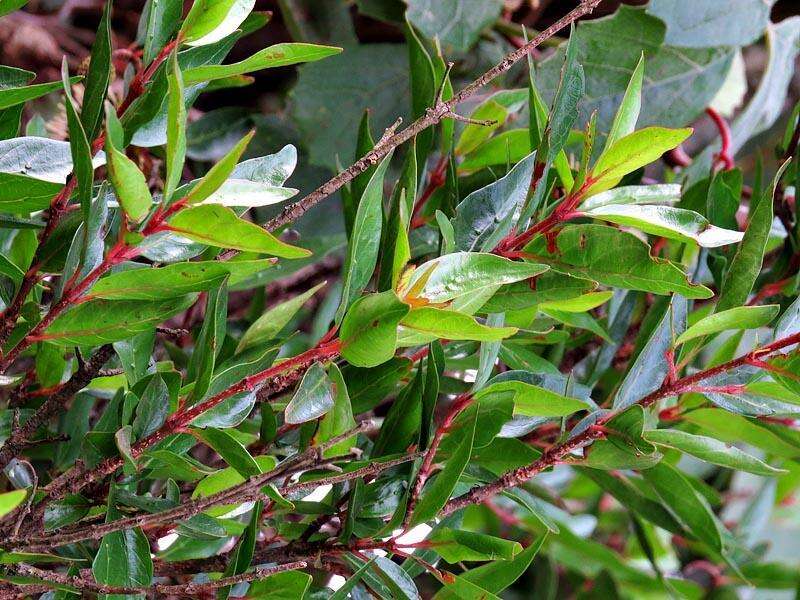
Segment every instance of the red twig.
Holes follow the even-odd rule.
[[[718,163],[722,165],[725,170],[730,170],[734,168],[734,161],[731,154],[732,136],[731,130],[728,122],[714,109],[709,106],[706,110],[707,115],[712,119],[718,130],[721,138],[721,147],[720,151],[716,156]]]

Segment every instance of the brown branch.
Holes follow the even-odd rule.
[[[501,62],[468,85],[448,101],[439,101],[422,116],[404,129],[389,137],[347,169],[340,173],[300,200],[286,207],[281,213],[266,224],[266,229],[274,231],[295,220],[325,198],[332,194],[359,175],[375,165],[393,149],[408,141],[424,130],[455,114],[456,107],[483,87],[507,71],[545,41],[580,18],[592,12],[601,0],[584,0],[578,7],[539,34],[528,43],[507,55]]]
[[[319,458],[324,450],[358,433],[364,427],[359,427],[332,439],[322,445],[310,449],[295,459],[290,459],[269,472],[252,477],[242,483],[207,497],[191,500],[171,509],[157,513],[146,513],[98,525],[84,527],[68,532],[56,532],[48,535],[31,537],[24,540],[13,540],[7,545],[18,550],[37,552],[84,540],[97,539],[115,531],[162,524],[172,524],[189,518],[215,506],[241,503],[259,500],[269,500],[269,496],[262,492],[262,488],[273,481],[294,474],[298,471],[317,468],[321,462]],[[420,454],[410,453],[397,458],[381,462],[375,462],[358,469],[308,481],[289,484],[278,488],[279,492],[284,495],[376,475],[384,471],[417,458]]]
[[[327,360],[339,354],[341,344],[337,339],[327,344],[320,345],[294,357],[288,359],[254,375],[248,377],[206,400],[193,405],[181,411],[172,414],[161,427],[145,438],[135,443],[131,448],[131,455],[137,459],[148,448],[173,434],[184,432],[194,419],[238,393],[255,391],[269,385],[274,393],[279,390],[274,386],[276,381],[278,386],[287,385],[288,378],[281,377],[286,373],[306,368],[315,362]],[[57,499],[68,493],[75,493],[98,480],[111,474],[123,465],[123,457],[109,457],[91,470],[83,467],[70,470],[61,475],[44,488],[48,498]]]
[[[195,597],[216,589],[265,578],[277,573],[304,568],[309,565],[304,561],[296,561],[276,565],[275,567],[259,568],[253,571],[205,582],[195,582],[173,585],[155,583],[148,587],[116,586],[101,584],[77,575],[71,576],[23,564],[14,565],[9,568],[21,575],[36,578],[55,586],[69,586],[79,590],[96,594],[124,594],[128,595],[141,594],[152,597],[154,592],[163,595],[179,595]]]
[[[4,468],[12,458],[16,457],[23,449],[31,443],[31,438],[38,428],[59,411],[71,397],[87,385],[96,375],[113,354],[113,347],[109,344],[100,348],[87,362],[80,366],[77,372],[55,393],[49,396],[45,401],[23,425],[15,430],[0,449],[0,469]]]

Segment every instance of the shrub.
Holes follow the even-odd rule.
[[[510,2],[358,0],[357,10],[405,37],[405,44],[358,44],[345,3],[278,2],[292,41],[274,44],[233,62],[225,58],[240,39],[262,28],[270,18],[246,0],[195,1],[184,18],[178,0],[147,0],[133,47],[112,44],[110,3],[104,9],[89,58],[77,72],[64,60],[61,81],[31,84],[33,73],[0,66],[0,236],[2,415],[0,535],[1,596],[332,598],[724,598],[749,585],[770,590],[798,588],[796,548],[772,548],[765,540],[780,518],[798,518],[789,502],[798,484],[800,381],[800,237],[794,191],[800,178],[798,107],[781,121],[775,158],[743,171],[733,163],[748,141],[779,123],[800,38],[797,18],[769,24],[769,3],[659,0],[566,29],[600,3],[586,0],[534,37],[510,17],[532,14]],[[187,118],[199,96],[213,91],[227,105],[258,71],[301,64],[283,122],[226,106]],[[744,97],[741,49],[764,38],[770,51],[763,78],[729,128],[727,116]],[[471,83],[463,81],[499,47],[510,53]],[[48,124],[32,111],[44,95],[61,103]],[[689,124],[714,124],[715,139],[703,150]],[[340,173],[299,199],[292,184],[310,191],[332,167]],[[317,39],[326,22],[341,47]],[[10,13],[24,3],[2,1],[0,11]],[[27,134],[17,138],[24,108]]]

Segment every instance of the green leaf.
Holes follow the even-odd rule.
[[[82,211],[84,222],[88,219],[89,211],[92,198],[92,189],[94,174],[94,168],[92,162],[92,151],[85,131],[78,115],[77,109],[70,90],[68,68],[66,56],[62,63],[62,80],[65,96],[65,106],[69,131],[71,156],[74,167],[74,174],[78,181],[77,192]]]
[[[340,323],[347,310],[364,289],[373,275],[379,254],[383,216],[383,180],[392,155],[391,151],[381,162],[370,179],[359,202],[354,222],[343,273],[342,301],[336,314],[336,321]]]
[[[468,571],[459,576],[458,580],[465,581],[489,593],[498,594],[511,585],[525,573],[536,555],[542,547],[547,536],[541,536],[511,560],[505,561],[495,561]],[[449,584],[444,587],[434,596],[434,600],[455,600],[462,597],[460,593],[458,582],[454,584]],[[478,598],[484,597],[478,594]]]
[[[479,123],[469,123],[462,132],[456,144],[454,151],[456,155],[462,156],[471,152],[490,137],[495,130],[502,126],[508,116],[508,108],[490,98],[478,106],[471,114],[469,118]]]
[[[132,424],[132,440],[139,440],[146,437],[158,429],[166,421],[170,408],[169,390],[160,374],[156,373],[149,381],[136,407],[136,415]]]
[[[773,476],[787,471],[772,467],[759,459],[733,446],[710,437],[691,434],[680,430],[659,429],[645,432],[644,437],[649,441],[659,445],[671,447],[694,456],[707,462],[736,470],[764,476]]]
[[[409,306],[399,301],[393,290],[377,294],[368,295],[358,299],[347,312],[341,324],[340,335],[342,346],[341,354],[352,365],[358,367],[373,367],[390,360],[394,355],[397,345],[397,329],[400,322],[409,312]]]
[[[410,522],[412,526],[433,520],[450,498],[461,476],[469,461],[471,454],[477,419],[472,419],[450,435],[457,437],[458,442],[456,447],[446,462],[441,472],[425,487],[414,511]]]
[[[513,327],[491,327],[478,323],[474,318],[467,314],[451,310],[445,310],[429,307],[413,308],[400,322],[401,326],[405,329],[400,337],[399,345],[418,345],[434,339],[488,341],[498,341],[509,337],[517,333],[518,329]]]
[[[20,489],[0,494],[0,517],[4,516],[12,511],[24,501],[27,497],[28,493],[28,489]]]
[[[356,427],[356,423],[346,385],[340,370],[333,362],[329,368],[329,375],[333,389],[334,401],[333,407],[320,421],[317,437],[318,443],[324,442],[338,435],[343,434]],[[357,438],[353,436],[338,443],[324,452],[325,457],[337,456],[348,453],[355,444]]]
[[[644,129],[631,133],[619,139],[607,149],[603,153],[592,168],[590,176],[592,182],[586,193],[587,197],[614,187],[626,175],[659,159],[661,155],[679,145],[689,137],[693,132],[692,128],[674,129],[669,129],[661,127],[649,127]]]
[[[594,195],[581,203],[580,208],[588,211],[609,205],[650,204],[672,204],[681,200],[681,186],[677,184],[653,184],[647,185],[622,186]]]
[[[0,0],[0,17],[4,16],[14,11],[19,9],[27,4],[27,0]]]
[[[97,583],[113,586],[146,587],[151,585],[153,577],[153,564],[150,552],[150,546],[145,534],[138,528],[112,532],[102,538],[98,551],[92,563],[92,574]],[[110,501],[107,516],[107,522],[111,522],[121,517],[119,512]],[[129,597],[124,595],[105,595],[106,600],[115,600]]]
[[[87,298],[157,300],[178,297],[193,292],[206,291],[219,286],[222,280],[228,275],[231,286],[274,266],[274,259],[260,259],[262,260],[181,262],[157,268],[133,268],[122,271],[118,271],[100,279],[88,292]]]
[[[633,72],[609,131],[604,150],[608,149],[621,138],[633,133],[640,114],[642,102],[642,89],[644,74],[644,62],[645,58],[643,53]]]
[[[145,177],[136,164],[130,159],[116,146],[119,142],[114,139],[119,136],[112,131],[121,126],[112,110],[107,110],[106,152],[108,173],[121,207],[127,216],[136,223],[141,222],[150,210],[153,200]]]
[[[167,108],[166,175],[163,191],[164,204],[168,203],[172,200],[174,192],[181,180],[187,147],[186,135],[187,125],[187,115],[184,100],[184,83],[177,57],[177,51],[173,51],[169,62]]]
[[[200,205],[181,210],[168,221],[169,229],[195,241],[212,246],[266,254],[286,258],[302,258],[310,255],[309,251],[284,243],[258,225],[241,219],[229,208],[217,205]]]
[[[186,197],[188,204],[196,204],[200,203],[219,189],[232,173],[241,156],[245,150],[255,134],[255,130],[252,130],[238,142],[234,146],[223,158],[212,166],[207,173],[192,186]]]
[[[196,67],[185,71],[184,78],[186,85],[190,85],[248,73],[264,69],[313,62],[341,53],[342,49],[337,47],[300,43],[281,43],[263,49],[240,62],[224,65],[211,65]]]
[[[439,40],[443,47],[459,52],[465,52],[477,41],[481,32],[499,17],[503,4],[502,0],[408,0],[407,19],[428,38]]]
[[[755,205],[751,203],[751,209],[749,215],[749,222],[742,241],[727,271],[721,287],[716,308],[718,313],[745,304],[761,270],[764,256],[773,220],[773,189],[768,189]],[[788,165],[788,160],[781,167],[775,177],[774,186],[778,185],[782,175]]]
[[[201,329],[197,339],[195,349],[190,358],[187,368],[187,376],[189,381],[194,380],[194,384],[188,401],[193,403],[203,398],[209,388],[213,374],[215,363],[225,337],[227,328],[228,290],[227,280],[223,279],[218,285],[207,293],[204,317]]]
[[[582,213],[593,218],[618,224],[637,228],[646,233],[686,242],[691,241],[705,248],[713,248],[740,242],[745,234],[741,232],[725,229],[712,225],[705,217],[693,211],[665,206],[631,205],[615,205],[611,204],[598,207]]]
[[[231,467],[245,479],[260,474],[261,470],[259,466],[243,445],[238,441],[226,430],[213,428],[193,429],[194,435],[211,448]]]
[[[545,265],[512,261],[494,254],[471,252],[459,252],[442,256],[424,263],[416,268],[412,275],[405,281],[399,295],[412,301],[419,299],[436,304],[473,296],[491,288],[535,277],[550,268]]]
[[[567,142],[568,137],[578,117],[578,104],[585,92],[585,79],[583,67],[577,62],[576,55],[577,46],[572,41],[575,37],[571,35],[567,43],[564,61],[562,66],[559,84],[554,97],[553,104],[546,131],[546,154],[548,161],[562,151]],[[539,148],[544,152],[545,144],[541,142]],[[546,157],[540,157],[541,162]]]
[[[305,292],[271,308],[262,315],[245,331],[236,349],[237,353],[258,344],[275,338],[280,332],[294,317],[304,304],[316,294],[325,285],[324,281]]]
[[[195,0],[181,27],[180,34],[182,34],[184,43],[194,46],[208,45],[218,41],[232,33],[242,24],[252,10],[255,4],[255,0]]]
[[[599,225],[568,225],[561,230],[556,239],[555,252],[550,252],[544,239],[539,237],[526,247],[526,251],[538,262],[550,265],[553,270],[570,275],[594,280],[606,285],[661,294],[679,293],[688,298],[707,299],[714,294],[704,286],[691,283],[686,275],[673,263],[652,257],[646,244],[633,235],[613,228]]]
[[[275,574],[265,578],[257,580],[251,583],[247,591],[247,596],[253,600],[295,600],[305,598],[312,581],[312,576],[301,571],[288,571]]]
[[[144,26],[144,31],[140,29],[140,33],[138,37],[143,49],[143,61],[146,66],[153,61],[175,32],[181,19],[183,4],[181,0],[148,0],[142,12],[141,22]]]
[[[655,492],[686,530],[692,533],[698,540],[707,544],[716,551],[722,551],[722,543],[720,527],[706,501],[697,492],[686,477],[674,467],[662,462],[653,467],[642,471],[642,476],[652,487]]]
[[[285,422],[291,424],[298,424],[317,419],[335,407],[333,384],[326,374],[323,365],[316,361],[305,373],[297,390],[285,410]]]
[[[251,159],[236,164],[228,178],[202,202],[206,204],[220,204],[224,206],[241,206],[252,207],[265,206],[281,202],[295,195],[298,190],[282,187],[295,168],[297,161],[297,150],[291,145],[285,145],[278,153]],[[196,152],[192,152],[192,157],[196,159]],[[196,180],[188,185],[191,186],[200,180]],[[181,193],[189,187],[181,188]]]
[[[0,90],[0,109],[4,109],[21,104],[53,92],[62,89],[63,85],[61,81],[54,81],[54,82],[15,87],[5,87]],[[71,85],[80,81],[80,77],[73,77],[69,81]]]
[[[517,542],[483,534],[462,530],[456,530],[442,527],[435,530],[428,538],[436,553],[449,563],[453,564],[463,561],[470,561],[513,560],[515,556],[522,551],[522,546]]]
[[[743,306],[722,311],[703,318],[695,323],[676,339],[675,344],[679,345],[696,338],[715,334],[723,331],[755,329],[766,325],[773,320],[780,310],[780,305],[766,305],[762,306]]]
[[[528,194],[535,161],[535,154],[531,154],[518,163],[508,174],[487,186],[469,194],[456,208],[456,214],[452,221],[457,249],[465,251],[491,251],[503,237],[510,232],[516,214],[524,202]]]
[[[81,120],[87,139],[92,140],[99,134],[103,112],[103,105],[107,94],[112,66],[111,62],[112,54],[110,16],[112,5],[110,1],[105,4],[103,12],[91,50],[91,58],[84,86],[85,91],[82,103]]]
[[[92,300],[78,305],[59,316],[45,331],[42,338],[64,345],[99,345],[127,338],[152,328],[156,325],[188,309],[196,300],[194,294],[182,297],[153,302],[129,301]]]
[[[491,384],[483,388],[474,394],[475,400],[480,400],[484,402],[491,402],[494,396],[510,396],[514,403],[514,414],[525,416],[554,417],[568,416],[578,411],[589,410],[590,406],[579,400],[562,395],[541,387],[518,381],[509,380]]]

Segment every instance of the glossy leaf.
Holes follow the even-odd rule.
[[[351,364],[358,367],[373,367],[392,359],[397,346],[397,329],[400,322],[409,312],[409,307],[398,299],[393,290],[379,294],[367,295],[357,300],[346,313],[340,328],[340,339],[342,343],[342,356]]]
[[[629,205],[612,205],[602,206],[586,211],[586,215],[598,219],[636,228],[647,233],[681,241],[692,241],[705,248],[712,248],[740,242],[744,236],[743,232],[733,231],[714,226],[704,217],[693,211],[665,206]]]
[[[170,230],[196,241],[213,246],[266,254],[286,258],[301,258],[310,255],[309,251],[284,243],[257,225],[239,218],[231,209],[216,205],[202,205],[182,210],[168,221]]]
[[[297,390],[285,410],[286,423],[295,424],[303,423],[320,417],[335,407],[333,385],[320,363],[314,363],[305,373]]]
[[[557,238],[555,252],[550,252],[545,241],[539,238],[526,247],[526,251],[533,256],[535,261],[547,264],[554,270],[577,277],[583,277],[608,285],[663,294],[677,292],[689,298],[710,298],[713,293],[702,285],[692,284],[684,273],[675,265],[667,261],[651,258],[648,246],[631,234],[600,225],[568,225],[562,229]]]
[[[729,330],[741,330],[754,329],[765,326],[775,318],[779,311],[779,305],[767,305],[763,306],[746,306],[730,309],[707,316],[695,323],[676,339],[675,344],[679,345],[696,338]]]
[[[670,447],[692,455],[704,461],[737,470],[764,476],[771,476],[782,472],[782,470],[771,466],[749,454],[733,446],[710,437],[694,435],[680,430],[664,430],[645,431],[645,439],[656,444]]]

